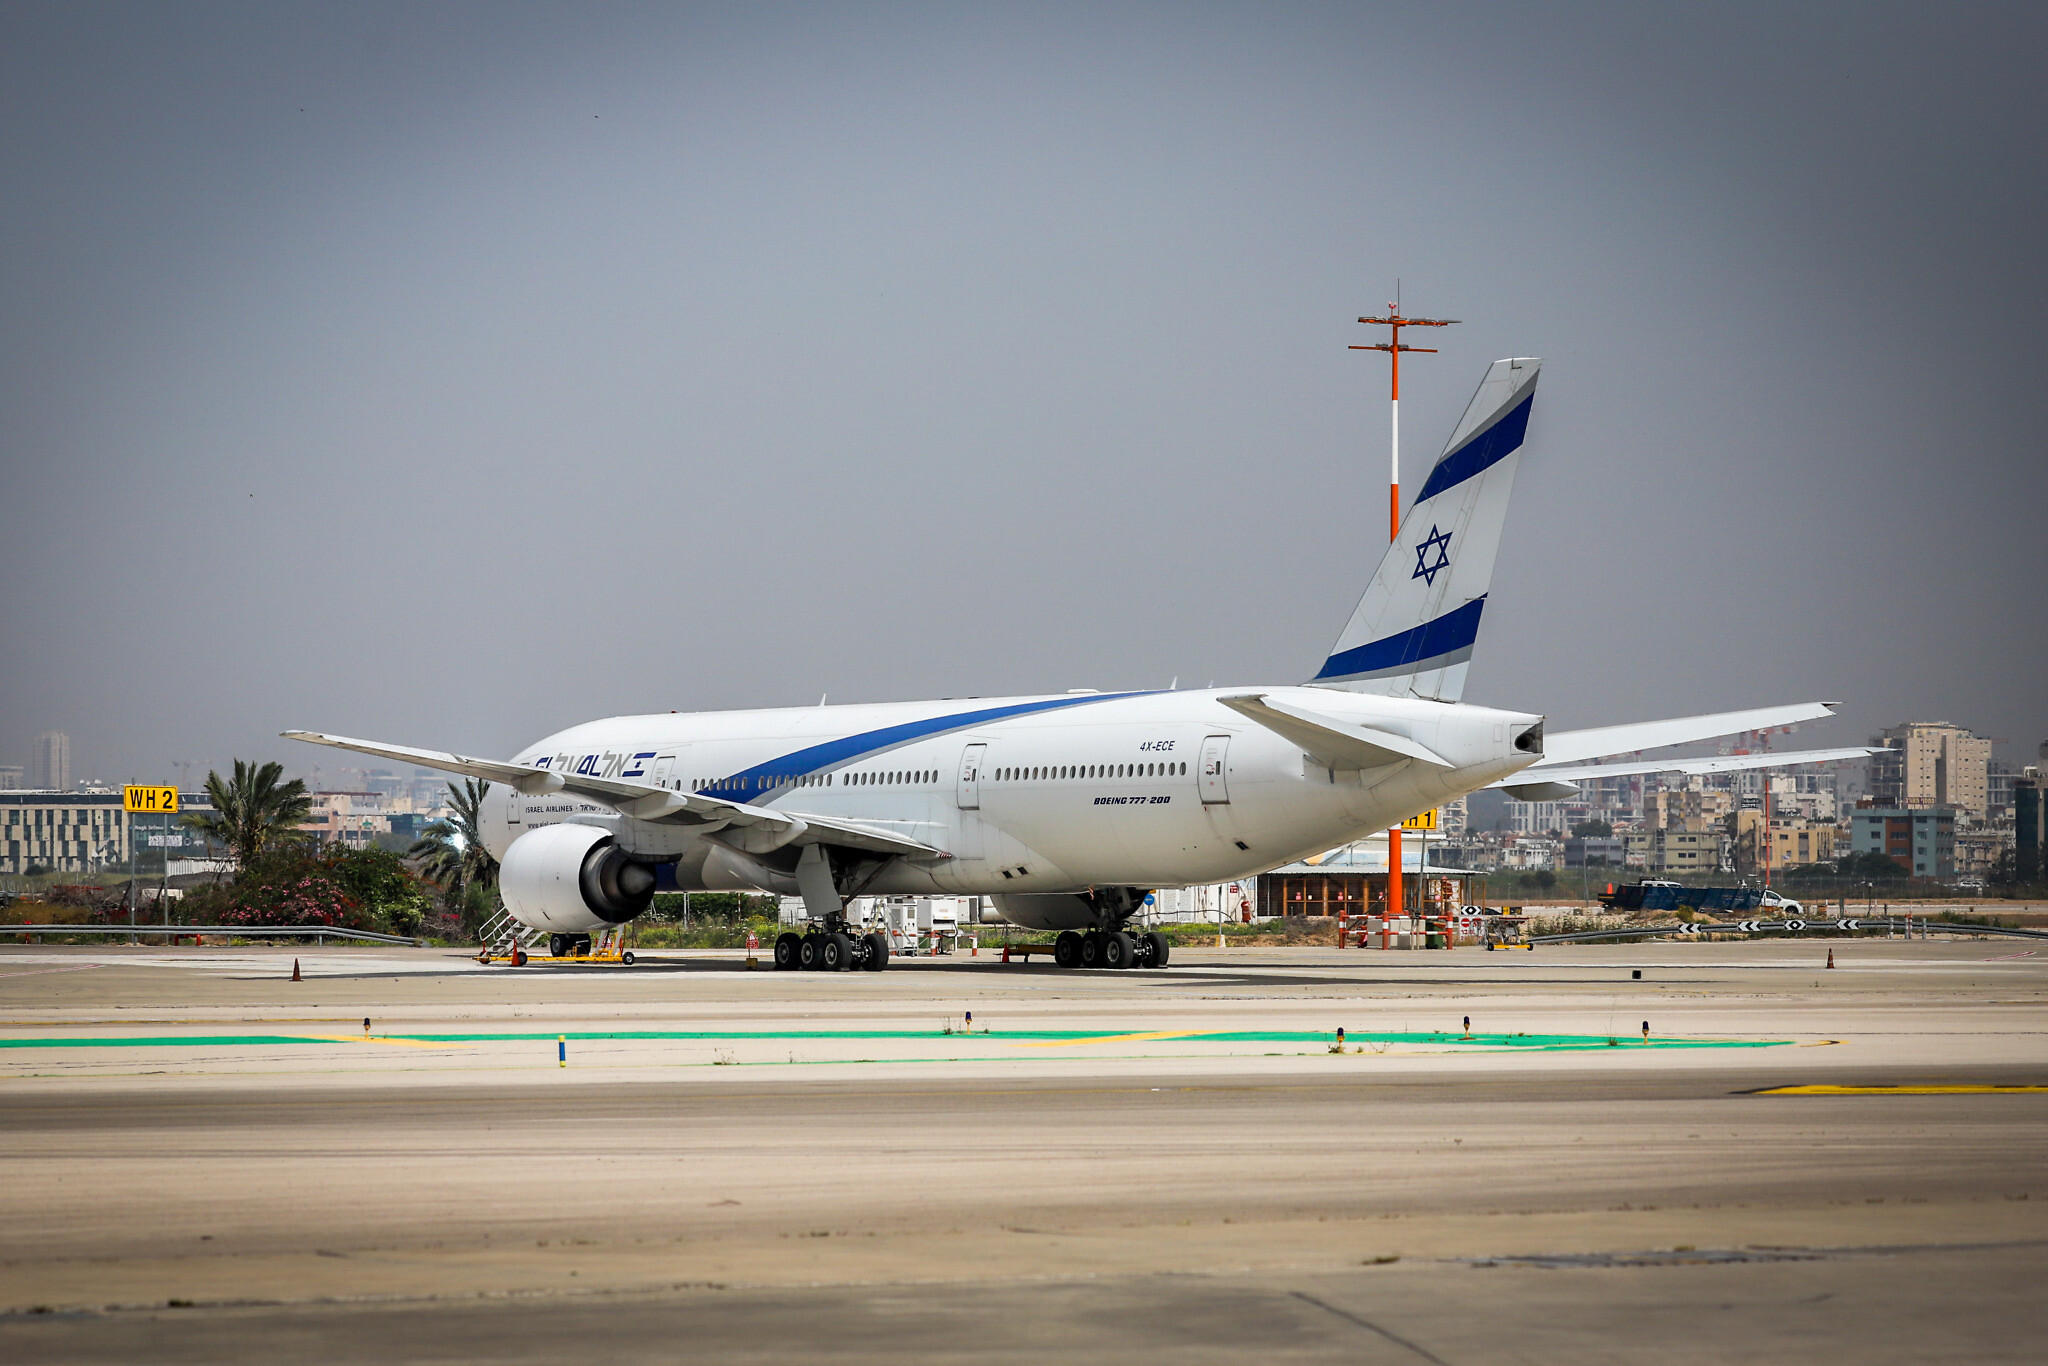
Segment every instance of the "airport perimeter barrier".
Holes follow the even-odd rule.
[[[338,927],[305,926],[289,927],[261,927],[210,925],[79,925],[57,924],[0,925],[0,933],[15,934],[90,935],[140,935],[179,936],[217,935],[242,938],[259,937],[314,938],[323,945],[328,937],[376,943],[426,948],[428,942],[423,938],[395,936],[376,932]]]
[[[1529,942],[1540,944],[1659,937],[1696,937],[1711,934],[1794,934],[1816,931],[1851,933],[1862,931],[1906,931],[2048,939],[2048,930],[2019,928],[1912,917],[1829,916],[1821,918],[1778,921],[1746,920],[1729,923],[1696,923],[1661,926],[1611,928],[1567,934],[1532,937]]]

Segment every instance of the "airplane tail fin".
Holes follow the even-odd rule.
[[[1537,358],[1511,358],[1493,362],[1403,520],[1401,529],[1320,671],[1309,684],[1364,693],[1459,700],[1490,583],[1541,363]]]

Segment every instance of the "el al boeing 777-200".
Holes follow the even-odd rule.
[[[1826,716],[1829,703],[1793,705],[1549,735],[1541,716],[1460,701],[1533,404],[1540,362],[1518,357],[1491,365],[1319,673],[1302,683],[614,717],[567,728],[503,762],[293,730],[287,736],[489,781],[481,823],[508,912],[533,929],[573,938],[625,923],[648,909],[665,865],[680,890],[753,890],[801,897],[811,930],[777,940],[777,967],[882,968],[888,940],[849,924],[845,908],[856,895],[985,895],[1009,923],[1062,933],[1059,960],[1111,967],[1164,965],[1164,938],[1129,933],[1148,890],[1240,879],[1380,831],[1465,793],[1492,786],[1525,800],[1562,798],[1587,775],[1777,765],[1865,754],[1856,749],[1584,768],[1587,761]]]

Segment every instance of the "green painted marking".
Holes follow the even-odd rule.
[[[571,1041],[804,1042],[953,1039],[994,1044],[1100,1039],[1106,1043],[1130,1041],[1103,1030],[1021,1030],[947,1034],[941,1030],[920,1030],[596,1031],[568,1032]],[[1544,1034],[1348,1033],[1347,1047],[1365,1043],[1396,1045],[1450,1045],[1464,1048],[1554,1051],[1609,1049],[1752,1048],[1788,1045],[1791,1040],[1743,1040],[1658,1037],[1646,1043],[1631,1037],[1581,1036]],[[105,1037],[0,1038],[0,1049],[215,1047],[334,1044],[337,1038],[278,1034]],[[1199,1031],[1159,1043],[1284,1043],[1334,1045],[1333,1031]],[[422,1043],[554,1042],[563,1031],[390,1034],[377,1038]]]
[[[189,1047],[304,1044],[328,1042],[318,1039],[285,1035],[242,1035],[196,1036],[137,1037],[116,1036],[48,1039],[20,1038],[0,1039],[0,1048],[164,1047]]]

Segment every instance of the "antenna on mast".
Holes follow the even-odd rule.
[[[1400,283],[1397,279],[1397,299],[1390,303],[1385,317],[1362,317],[1356,320],[1361,324],[1390,326],[1390,343],[1351,346],[1347,349],[1387,352],[1391,357],[1390,542],[1398,536],[1400,516],[1399,495],[1399,356],[1402,352],[1436,353],[1437,349],[1411,346],[1400,342],[1400,329],[1410,326],[1442,327],[1456,324],[1462,320],[1404,317],[1401,312]]]

